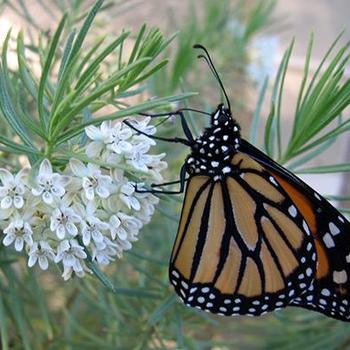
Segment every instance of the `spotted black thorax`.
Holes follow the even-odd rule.
[[[240,144],[240,128],[236,121],[232,117],[230,110],[222,104],[220,104],[212,115],[210,127],[206,128],[203,134],[195,140],[195,142],[191,147],[192,152],[187,158],[186,163],[188,166],[188,171],[190,174],[203,175],[210,175],[219,178],[223,175],[232,171],[232,166],[230,161],[238,148]]]

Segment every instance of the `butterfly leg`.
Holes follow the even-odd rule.
[[[124,123],[130,127],[132,129],[136,131],[140,134],[144,135],[150,138],[150,139],[159,140],[172,143],[180,143],[190,146],[192,145],[192,141],[185,139],[176,137],[172,138],[159,137],[151,135],[148,134],[139,130],[134,126],[127,120],[123,120],[123,124]]]
[[[168,138],[159,137],[147,134],[139,130],[131,124],[128,120],[122,121],[131,128],[141,134],[153,139],[169,142],[176,143],[181,143],[190,146],[194,143],[194,139],[187,122],[184,116],[183,111],[190,111],[210,116],[210,114],[206,112],[195,109],[189,108],[183,108],[173,112],[166,112],[154,114],[138,113],[143,116],[147,116],[153,118],[169,116],[180,116],[181,122],[182,127],[184,132],[187,139],[178,138],[176,137],[172,139]]]
[[[188,140],[193,141],[194,139],[183,113],[185,111],[189,111],[205,115],[211,116],[211,114],[206,112],[191,108],[182,108],[178,110],[173,112],[153,114],[141,113],[140,114],[144,116],[148,116],[152,118],[168,116],[180,116],[181,120],[181,124],[184,132]]]
[[[147,189],[143,190],[137,188],[137,184],[135,187],[135,192],[142,193],[149,193],[156,194],[154,193],[167,194],[179,194],[183,193],[185,188],[185,184],[188,179],[186,179],[186,174],[187,168],[186,164],[184,165],[183,165],[180,171],[180,178],[179,180],[161,184],[155,184],[150,186],[155,187],[160,187],[175,184],[179,182],[180,186],[179,190],[175,191],[171,191],[155,190],[152,189],[148,190]]]

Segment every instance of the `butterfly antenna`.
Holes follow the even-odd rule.
[[[231,110],[231,107],[229,99],[221,79],[215,67],[208,51],[205,47],[199,44],[197,44],[193,46],[194,48],[203,50],[205,54],[206,55],[199,55],[198,58],[204,58],[207,63],[209,67],[220,86],[222,91],[223,91],[225,98],[227,102],[228,109]]]

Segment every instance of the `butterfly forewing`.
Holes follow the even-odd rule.
[[[290,301],[310,287],[316,268],[316,253],[310,231],[302,215],[273,175],[266,172],[263,166],[240,152],[232,158],[232,166],[236,171],[217,181],[205,176],[195,176],[190,178],[187,186],[183,210],[170,264],[170,279],[180,297],[186,304],[223,315],[244,314],[258,315],[287,305]]]

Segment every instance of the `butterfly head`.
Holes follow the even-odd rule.
[[[233,120],[230,109],[225,107],[224,104],[220,104],[212,115],[211,120],[211,125],[216,127],[217,126],[228,126],[230,122],[234,121]]]

